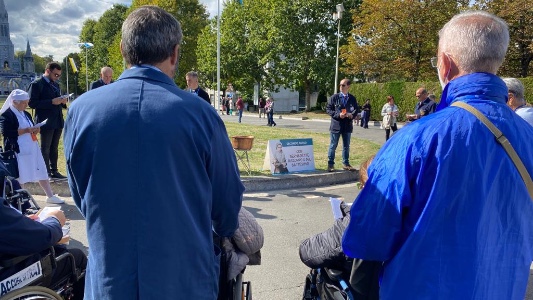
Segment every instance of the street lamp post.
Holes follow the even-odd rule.
[[[86,56],[86,91],[88,91],[88,49],[89,49],[95,46],[91,43],[87,42],[81,42],[83,43],[78,43],[78,46],[85,48]]]
[[[220,58],[221,60],[220,45],[221,41],[219,40],[221,39],[220,32],[220,20],[221,16],[220,9],[220,0],[217,1],[218,4],[217,9],[217,91],[215,103],[215,107],[218,112],[220,97]]]
[[[333,17],[334,21],[338,22],[337,40],[336,59],[334,89],[334,94],[338,93],[337,92],[338,84],[338,75],[339,55],[339,50],[340,30],[340,22],[342,18],[342,14],[345,10],[343,5],[342,3],[336,5],[336,12],[333,13]]]

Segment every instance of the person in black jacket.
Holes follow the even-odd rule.
[[[62,71],[60,65],[56,62],[51,62],[46,65],[45,72],[42,77],[36,80],[31,83],[28,92],[30,96],[29,106],[35,110],[35,122],[39,123],[46,120],[46,124],[42,126],[40,131],[41,141],[41,150],[49,176],[53,178],[61,179],[66,177],[59,173],[57,168],[58,154],[58,147],[64,124],[63,114],[62,110],[67,107],[66,104],[69,97],[62,97],[58,81]]]
[[[99,80],[92,82],[90,86],[90,90],[92,90],[103,86],[109,84],[113,82],[112,78],[113,76],[113,72],[112,68],[106,66],[102,68],[100,74],[101,74],[101,78]]]
[[[0,260],[5,260],[20,256],[29,256],[25,261],[12,267],[0,268],[0,282],[20,271],[31,264],[39,260],[42,252],[50,247],[54,246],[56,256],[66,252],[67,251],[74,256],[75,266],[80,272],[85,270],[87,262],[87,257],[80,249],[74,248],[68,249],[61,245],[55,246],[63,237],[62,227],[66,221],[63,211],[59,210],[50,212],[47,218],[40,222],[36,221],[37,217],[36,215],[25,216],[11,206],[4,198],[0,198],[0,237]],[[58,284],[60,280],[73,272],[69,259],[63,259],[58,261],[50,283],[48,287],[52,288]],[[73,284],[73,299],[83,299],[84,293],[84,277]],[[0,296],[14,289],[10,284],[2,287],[0,292]]]
[[[379,274],[382,266],[382,262],[374,261],[366,261],[359,259],[352,259],[346,256],[342,250],[342,244],[341,242],[344,232],[350,221],[350,207],[343,202],[341,202],[341,209],[343,213],[343,218],[335,220],[333,226],[321,233],[315,235],[302,241],[299,248],[299,255],[302,262],[307,266],[313,269],[322,268],[328,268],[343,271],[343,278],[349,278],[350,287],[356,299],[375,300],[379,300]],[[368,168],[375,157],[371,155],[366,161],[362,163],[359,171],[360,179],[358,186],[361,190],[368,179]]]
[[[203,90],[203,89],[199,87],[198,80],[198,76],[197,72],[191,71],[186,74],[186,76],[187,88],[189,92],[195,94],[206,101],[210,104],[211,104],[210,98],[208,93]]]
[[[331,116],[330,133],[330,144],[328,152],[328,171],[330,172],[334,171],[334,165],[335,153],[340,137],[342,137],[343,143],[342,157],[343,159],[343,169],[351,171],[356,171],[349,163],[350,140],[353,129],[353,118],[357,115],[359,108],[355,97],[348,93],[351,82],[349,79],[343,79],[340,83],[340,93],[331,96],[326,107],[326,112]]]

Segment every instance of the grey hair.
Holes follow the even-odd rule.
[[[122,26],[122,41],[121,41],[123,57],[128,65],[153,64],[160,63],[173,55],[176,46],[181,44],[182,40],[182,30],[179,22],[174,16],[162,9],[156,6],[142,6],[135,10],[127,17]]]
[[[194,71],[188,71],[190,72],[186,73],[186,77],[193,77],[198,78],[198,73]]]
[[[522,83],[519,79],[513,78],[502,78],[502,79],[505,83],[508,89],[509,93],[512,93],[515,97],[518,100],[523,103],[525,103],[524,94],[524,87]]]
[[[481,11],[468,11],[454,16],[439,32],[439,51],[450,55],[460,70],[468,74],[476,72],[485,72],[495,74],[503,62],[509,43],[509,32],[507,24],[500,18],[487,12]]]

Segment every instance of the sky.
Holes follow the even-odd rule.
[[[107,10],[115,4],[131,5],[132,0],[3,0],[9,17],[10,35],[15,51],[26,50],[26,41],[29,40],[32,53],[43,56],[53,55],[55,60],[60,60],[70,53],[81,51],[77,44],[84,21],[90,18],[96,20]],[[199,2],[205,6],[211,18],[217,14],[217,0],[200,0]]]

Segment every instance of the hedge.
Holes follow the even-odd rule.
[[[405,121],[405,115],[414,113],[414,109],[417,102],[415,95],[416,90],[421,87],[425,87],[428,92],[436,95],[437,102],[439,102],[442,93],[442,89],[439,82],[389,82],[387,83],[366,83],[352,84],[350,88],[350,93],[356,96],[359,105],[363,105],[367,99],[370,99],[371,109],[371,120],[382,120],[381,111],[383,105],[387,102],[386,97],[392,94],[399,109],[400,113],[398,120]],[[528,99],[528,95],[533,95],[533,77],[520,78],[525,87],[525,98]]]

